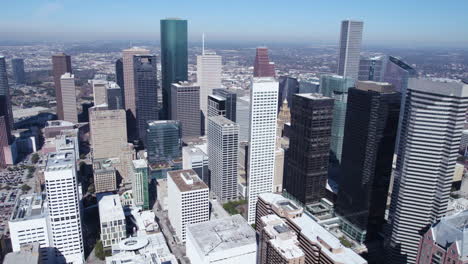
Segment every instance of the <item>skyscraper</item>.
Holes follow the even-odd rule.
[[[197,82],[200,87],[200,105],[202,113],[202,123],[206,132],[208,121],[208,116],[207,109],[208,105],[207,101],[208,95],[211,95],[214,88],[215,89],[222,88],[221,82],[222,66],[222,58],[214,52],[205,52],[203,49],[203,54],[197,56]]]
[[[164,118],[169,119],[175,119],[170,116],[172,107],[171,106],[172,99],[171,98],[171,84],[188,80],[188,59],[187,24],[187,20],[184,20],[176,18],[168,18],[160,21],[161,57],[162,90],[163,98],[163,108]]]
[[[115,64],[115,68],[116,76],[115,80],[118,86],[119,86],[121,90],[121,94],[122,108],[125,109],[125,100],[124,77],[123,60],[124,59],[120,58],[116,60]]]
[[[218,96],[224,98],[225,112],[225,117],[234,122],[236,122],[237,101],[237,94],[226,89],[213,89],[213,95]]]
[[[442,82],[424,79],[409,78],[408,87],[400,135],[401,140],[398,149],[391,203],[388,220],[390,227],[390,249],[386,250],[391,253],[391,263],[415,263],[419,239],[419,232],[429,224],[441,218],[446,212],[462,131],[468,105],[468,84],[455,82]]]
[[[24,84],[25,82],[25,81],[24,60],[20,58],[15,58],[11,60],[11,61],[13,73],[13,79],[15,80],[16,84]]]
[[[365,58],[360,59],[359,68],[358,80],[363,81],[374,81],[379,82],[383,81],[388,58],[386,57],[388,56],[379,56],[375,57]]]
[[[6,150],[9,147],[11,138],[11,133],[9,127],[8,120],[7,116],[3,115],[0,114],[0,168],[5,168],[8,164],[6,156],[7,155]],[[2,103],[1,100],[0,103]]]
[[[332,98],[326,97],[319,94],[297,94],[293,96],[291,112],[291,131],[289,147],[287,154],[287,171],[286,175],[283,179],[283,188],[301,202],[305,204],[316,202],[325,197],[325,191],[327,179],[330,150],[330,140],[331,134],[334,102]]]
[[[258,47],[256,50],[256,55],[254,65],[254,77],[274,77],[276,76],[275,71],[275,67],[274,63],[269,61],[268,50],[268,48],[264,47]]]
[[[134,55],[134,63],[135,97],[136,115],[138,138],[143,140],[146,144],[146,127],[148,121],[158,120],[158,114],[157,91],[158,86],[157,75],[157,65],[156,56],[152,55]]]
[[[76,96],[75,79],[73,74],[69,73],[66,73],[61,76],[60,80],[61,100],[60,104],[57,102],[57,111],[59,106],[60,105],[62,106],[61,114],[63,115],[63,120],[75,123],[79,123],[78,122],[77,101]]]
[[[341,162],[342,149],[344,132],[345,121],[347,104],[347,97],[348,89],[354,87],[354,82],[356,81],[351,78],[345,77],[337,75],[322,75],[320,79],[320,87],[321,93],[325,96],[335,99],[335,102],[333,110],[333,116],[332,135],[330,148],[332,153],[332,160],[336,161]]]
[[[237,199],[238,172],[237,164],[238,160],[239,138],[239,125],[228,119],[222,116],[209,117],[208,124],[208,148],[210,179],[210,188],[221,201],[233,200]]]
[[[162,120],[158,121],[149,121],[147,124],[146,139],[146,147],[148,155],[148,162],[153,163],[168,161],[176,159],[180,159],[182,156],[182,131],[180,121],[176,120]]]
[[[352,79],[357,80],[359,71],[359,66],[361,46],[363,29],[363,22],[361,21],[344,20],[341,24],[341,30],[339,47],[338,68],[337,74],[346,77],[354,78]]]
[[[79,264],[84,263],[84,244],[82,234],[80,201],[76,171],[76,164],[73,151],[67,151],[67,152],[49,153],[44,173],[45,179],[45,188],[47,196],[49,219],[48,219],[51,237],[51,246],[55,249],[56,263],[68,263]]]
[[[113,82],[108,82],[108,84],[106,87],[107,103],[109,110],[114,110],[123,109],[122,90],[120,86],[117,83]]]
[[[286,98],[287,102],[292,102],[292,99],[293,95],[300,92],[299,88],[300,88],[298,80],[294,78],[287,76],[283,76],[279,77],[279,85],[278,106],[278,114],[281,106]]]
[[[70,56],[64,53],[60,53],[52,56],[53,76],[55,88],[56,95],[57,109],[57,115],[59,120],[64,120],[64,114],[63,109],[64,107],[63,102],[63,98],[61,86],[61,78],[63,74],[68,73],[72,74],[71,60]],[[76,102],[75,105],[76,108]]]
[[[395,91],[391,84],[368,81],[358,81],[356,88],[349,89],[342,160],[341,164],[343,177],[340,178],[338,195],[336,205],[336,212],[342,220],[342,230],[356,240],[362,243],[376,238],[377,234],[382,231],[392,169],[392,164],[397,131],[401,97],[400,93]]]
[[[259,194],[273,191],[273,180],[275,165],[276,120],[277,116],[278,83],[274,77],[263,77],[261,78],[253,78],[250,93],[250,127],[249,140],[250,144],[248,152],[249,161],[247,182],[248,188],[247,192],[248,208],[247,220],[251,224],[255,222],[255,214],[257,199]]]
[[[147,162],[143,159],[139,159],[137,160],[133,160],[132,165],[133,165],[131,169],[132,181],[133,198],[135,206],[141,207],[144,211],[149,209],[149,203],[148,180],[148,167]]]
[[[144,49],[136,47],[131,47],[133,48],[123,50],[122,53],[123,76],[124,84],[124,101],[125,109],[127,112],[127,122],[129,129],[129,135],[135,130],[137,126],[136,121],[136,101],[137,93],[135,86],[135,84],[134,55],[144,55],[149,54],[149,50]]]
[[[6,120],[7,124],[8,122],[9,131],[14,128],[14,122],[11,102],[10,91],[7,74],[5,57],[1,56],[0,57],[0,95],[2,102],[2,104],[0,104],[0,112],[5,116]]]
[[[96,79],[89,81],[91,84],[93,89],[93,93],[94,105],[97,106],[105,104],[107,104],[107,81],[105,80],[99,79]]]
[[[181,122],[182,130],[182,136],[184,140],[188,138],[199,137],[201,133],[200,116],[200,109],[199,102],[200,90],[199,86],[186,82],[172,84],[171,99],[171,118],[174,120],[178,120]]]
[[[90,121],[91,147],[93,159],[103,159],[119,157],[123,147],[127,145],[127,133],[125,112],[123,109],[115,110],[109,110],[105,107],[94,107],[90,109],[89,117]]]

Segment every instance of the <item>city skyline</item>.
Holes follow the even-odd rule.
[[[189,42],[201,40],[201,33],[206,32],[207,40],[214,43],[220,41],[243,42],[248,41],[263,44],[270,42],[305,43],[337,43],[339,30],[337,26],[343,19],[362,20],[367,26],[364,32],[363,43],[408,46],[414,45],[453,46],[464,47],[468,42],[468,30],[458,26],[468,23],[468,19],[463,13],[468,4],[465,0],[449,5],[435,1],[426,1],[424,6],[417,3],[379,3],[368,1],[356,5],[325,2],[311,2],[300,0],[295,0],[289,4],[286,9],[274,4],[264,5],[263,1],[226,3],[222,5],[213,5],[210,1],[194,4],[184,0],[178,5],[163,5],[158,1],[144,1],[137,6],[127,2],[121,1],[110,5],[108,1],[91,2],[83,1],[78,6],[74,0],[46,1],[37,1],[27,0],[20,3],[5,3],[4,8],[9,11],[0,20],[0,31],[3,40],[48,40],[52,41],[63,40],[128,40],[132,39],[151,40],[159,40],[158,22],[167,17],[180,17],[189,21]],[[142,16],[140,8],[143,4],[146,10],[153,10],[150,16]],[[284,19],[277,19],[280,13]],[[261,7],[262,12],[255,12]],[[388,16],[382,14],[398,14]],[[184,5],[189,8],[179,8]],[[121,19],[111,19],[119,16]],[[212,23],[217,20],[222,23]]]

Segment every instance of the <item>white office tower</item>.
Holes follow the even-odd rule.
[[[207,222],[190,225],[187,228],[187,237],[186,248],[187,256],[192,263],[203,264],[232,264],[236,263],[247,264],[255,264],[257,256],[256,233],[241,215],[235,215],[224,218],[212,220]]]
[[[249,140],[250,144],[249,149],[249,158],[247,190],[248,210],[247,221],[252,225],[255,221],[256,206],[258,195],[262,193],[272,192],[275,166],[275,149],[276,137],[278,90],[279,85],[275,78],[269,77],[260,77],[258,78],[253,78],[252,82],[250,104],[250,127]]]
[[[60,80],[62,95],[61,100],[62,98],[63,112],[63,119],[70,122],[74,123],[78,123],[77,103],[75,85],[75,79],[73,74],[69,73],[66,73],[61,76]]]
[[[13,252],[20,252],[22,246],[29,244],[38,243],[40,247],[40,250],[42,263],[47,263],[48,259],[49,236],[46,218],[47,216],[47,204],[42,194],[33,194],[29,195],[24,195],[18,198],[8,223],[12,247]]]
[[[221,80],[222,72],[222,57],[218,55],[214,52],[203,51],[203,54],[197,56],[197,82],[200,87],[200,107],[203,113],[204,118],[205,132],[207,128],[207,119],[208,115],[207,111],[208,105],[208,95],[212,95],[212,90],[222,88]]]
[[[68,151],[64,152],[49,153],[44,173],[45,179],[45,186],[47,198],[49,216],[48,214],[49,229],[51,240],[51,247],[55,247],[55,263],[71,263],[75,264],[84,262],[84,254],[80,210],[78,185],[76,173],[76,164],[73,151]]]
[[[210,181],[210,188],[218,198],[222,201],[232,200],[237,199],[237,187],[238,171],[237,167],[239,142],[239,125],[236,123],[222,116],[209,117],[208,132],[208,156],[212,158],[209,159]]]
[[[98,202],[99,214],[100,228],[101,232],[100,236],[104,248],[107,248],[117,244],[122,240],[126,238],[126,227],[125,216],[119,195],[115,194],[110,194],[102,197]]]
[[[108,82],[104,79],[93,79],[95,80],[90,80],[89,82],[92,86],[93,90],[93,94],[94,104],[96,106],[107,104],[107,84]]]
[[[175,171],[169,171],[167,179],[168,191],[168,216],[170,221],[176,232],[177,238],[184,243],[186,239],[186,225],[209,221],[209,188],[198,176],[193,170],[177,170]]]
[[[338,75],[346,77],[350,77],[356,80],[358,79],[361,47],[363,30],[363,22],[361,21],[343,20],[341,26],[341,31],[339,47],[338,68]]]
[[[420,239],[419,231],[444,216],[447,210],[448,201],[458,153],[459,146],[468,105],[468,84],[457,82],[440,82],[431,80],[411,78],[409,80],[401,132],[401,139],[398,152],[389,218],[389,224],[391,235],[390,245],[392,254],[391,263],[415,263]]]

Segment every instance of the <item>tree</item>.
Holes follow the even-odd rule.
[[[101,260],[105,260],[105,254],[102,242],[101,240],[98,240],[95,247],[95,256]]]
[[[21,189],[23,192],[27,192],[32,189],[31,188],[29,185],[25,184],[24,183],[21,187]]]
[[[35,164],[38,162],[40,158],[38,154],[36,153],[34,153],[31,158],[31,162]]]
[[[88,188],[87,192],[92,194],[95,193],[95,188],[94,184],[90,184],[88,187]]]

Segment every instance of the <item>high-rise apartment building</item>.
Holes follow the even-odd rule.
[[[79,264],[84,263],[84,245],[82,233],[80,206],[79,187],[76,172],[76,163],[73,151],[50,153],[46,163],[46,168],[44,172],[45,180],[45,187],[48,205],[48,219],[51,241],[51,245],[55,250],[55,263],[68,263]]]
[[[209,188],[199,177],[193,170],[178,170],[176,171],[169,171],[167,179],[168,193],[168,216],[177,236],[181,241],[185,242],[187,235],[187,225],[209,221]]]
[[[78,123],[77,100],[76,96],[75,79],[73,74],[69,73],[66,73],[61,76],[60,80],[61,100],[61,104],[62,108],[61,113],[63,116],[63,120],[75,123]],[[60,104],[57,102],[57,109]]]
[[[116,60],[115,65],[115,80],[117,84],[120,88],[121,90],[121,94],[122,108],[125,109],[125,100],[124,77],[123,58],[120,58]]]
[[[339,46],[338,67],[337,74],[345,77],[349,77],[355,80],[358,80],[360,55],[362,38],[363,30],[363,22],[361,21],[344,20],[341,24],[341,30]]]
[[[109,158],[118,157],[120,154],[122,149],[127,143],[127,132],[125,111],[121,109],[119,110],[109,110],[105,107],[92,107],[89,112],[91,141],[92,154],[94,159]]]
[[[136,120],[138,136],[137,138],[142,139],[146,144],[146,127],[148,121],[158,120],[159,112],[157,98],[157,90],[158,86],[157,73],[157,65],[156,56],[152,55],[134,55],[134,67],[135,93],[136,103],[135,101],[136,109]]]
[[[187,20],[184,20],[176,18],[168,18],[160,21],[161,58],[161,68],[163,103],[163,113],[165,119],[169,119],[176,120],[171,115],[170,117],[172,107],[171,105],[172,101],[171,94],[172,89],[171,84],[188,80],[188,61]]]
[[[209,118],[208,131],[208,149],[210,177],[210,188],[221,201],[233,200],[237,199],[238,171],[237,165],[238,159],[239,137],[239,125],[236,123],[222,116],[214,116]]]
[[[289,144],[289,148],[287,152],[287,171],[286,175],[283,179],[283,188],[301,202],[305,204],[316,202],[325,197],[329,158],[331,130],[333,115],[333,108],[334,102],[332,98],[326,97],[319,94],[295,94],[293,98],[291,112],[291,131]]]
[[[52,64],[53,68],[52,70],[53,76],[56,95],[57,111],[57,115],[59,120],[64,120],[64,113],[63,108],[64,108],[62,91],[61,86],[61,77],[66,73],[72,73],[71,60],[70,56],[64,53],[60,53],[52,56]],[[76,101],[75,103],[75,109],[76,107]]]
[[[320,79],[320,87],[321,93],[325,96],[335,99],[333,114],[332,134],[331,143],[330,147],[333,161],[341,162],[342,149],[347,105],[348,89],[354,87],[355,79],[345,77],[337,75],[322,75]]]
[[[3,100],[2,101],[0,105],[0,115],[4,115],[8,125],[9,131],[10,131],[15,128],[14,127],[14,122],[12,110],[10,90],[9,85],[5,58],[4,56],[0,56],[0,100]]]
[[[137,96],[137,92],[135,86],[135,82],[134,55],[145,55],[149,54],[149,50],[137,47],[131,47],[133,48],[126,49],[122,51],[123,81],[124,79],[124,100],[125,110],[127,111],[129,127],[129,132],[132,132],[136,127],[136,111],[137,106],[136,104]]]
[[[254,77],[274,77],[276,76],[275,71],[275,65],[274,63],[269,61],[268,50],[268,48],[264,47],[258,47],[256,50],[256,55],[254,65],[254,74],[253,72]]]
[[[200,94],[200,87],[196,85],[186,82],[172,84],[171,95],[171,119],[180,121],[182,128],[182,136],[184,140],[190,138],[199,137],[201,133],[201,125],[199,100]]]
[[[375,56],[377,57],[362,58],[360,59],[359,68],[358,80],[363,81],[371,81],[382,82],[384,78],[385,71],[388,59],[387,56]]]
[[[294,94],[299,93],[300,93],[300,88],[298,80],[295,78],[287,76],[283,76],[279,77],[279,84],[278,105],[278,114],[280,109],[285,99],[288,102],[292,102],[292,98]]]
[[[24,60],[21,58],[15,58],[11,60],[13,76],[13,78],[16,84],[23,84],[25,83],[25,79]]]
[[[250,93],[250,126],[248,155],[249,159],[247,189],[248,209],[247,219],[249,223],[255,223],[255,212],[258,194],[268,192],[272,192],[273,180],[275,165],[276,120],[277,116],[278,83],[274,77],[263,77],[261,78],[253,78]]]
[[[230,120],[234,122],[236,122],[237,101],[237,94],[234,92],[230,91],[226,89],[213,89],[212,93],[216,96],[223,98],[224,100],[225,113],[224,116]]]
[[[144,211],[149,209],[149,204],[148,181],[149,180],[148,173],[148,166],[147,162],[143,159],[139,159],[137,160],[133,160],[132,165],[131,171],[132,177],[132,181],[133,201],[135,206],[142,207]]]
[[[98,202],[99,215],[100,227],[100,237],[104,248],[108,248],[114,245],[117,245],[122,240],[126,238],[126,221],[124,212],[119,195],[104,195]]]
[[[342,220],[342,230],[354,239],[362,243],[376,238],[378,233],[382,231],[392,169],[395,142],[397,133],[401,94],[395,91],[392,84],[368,81],[358,81],[356,87],[348,90],[348,99],[342,160],[342,176],[339,183],[339,190],[335,210]]]
[[[463,127],[466,117],[466,110],[468,106],[468,84],[460,82],[442,82],[433,80],[409,78],[408,86],[398,149],[391,203],[388,220],[390,239],[390,248],[386,251],[392,254],[390,258],[391,263],[415,263],[418,249],[419,233],[423,228],[444,216],[447,210],[447,206]]]
[[[151,121],[147,123],[146,138],[146,147],[148,155],[148,160],[150,163],[167,162],[173,160],[180,159],[182,156],[182,131],[180,121],[176,120],[161,120],[159,121]]]

